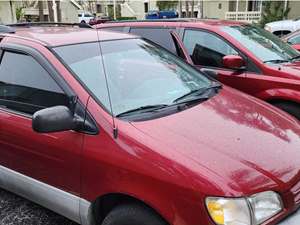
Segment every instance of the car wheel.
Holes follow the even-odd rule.
[[[292,115],[298,119],[300,120],[300,105],[296,103],[288,102],[279,102],[277,103],[273,103],[273,105]]]
[[[81,23],[86,23],[86,21],[84,20],[82,20]]]
[[[167,225],[167,223],[158,215],[152,210],[148,207],[137,204],[124,204],[126,205],[121,205],[114,208],[106,217],[102,223],[102,225]]]

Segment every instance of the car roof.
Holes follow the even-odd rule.
[[[123,26],[130,25],[132,26],[134,24],[138,26],[146,25],[149,26],[178,26],[179,23],[181,27],[182,26],[191,26],[189,25],[196,26],[209,27],[230,26],[237,26],[247,24],[247,23],[236,21],[225,20],[213,19],[207,19],[187,18],[183,18],[181,19],[167,19],[145,20],[135,20],[119,21],[113,22],[115,21],[105,23],[103,24],[96,25],[97,28],[99,28],[107,26]]]
[[[136,38],[136,36],[128,34],[118,32],[106,31],[101,31],[91,28],[83,28],[72,26],[56,26],[45,25],[41,26],[32,26],[16,27],[14,33],[4,34],[0,33],[1,36],[8,36],[23,39],[27,39],[38,42],[46,46],[58,46],[65,45],[82,43],[100,41],[104,41],[124,39]]]

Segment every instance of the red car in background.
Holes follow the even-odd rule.
[[[266,101],[282,109],[300,119],[300,53],[282,41],[277,37],[266,31],[253,25],[231,21],[211,20],[183,19],[182,20],[146,21],[132,21],[108,23],[96,26],[99,29],[112,30],[130,33],[139,35],[155,42],[190,62],[190,57],[196,67],[217,72],[217,79],[223,83]],[[174,35],[169,34],[176,33],[178,44],[173,44]]]
[[[106,16],[98,17],[97,16],[95,17],[91,19],[90,18],[89,25],[93,26],[94,25],[101,24],[109,21],[113,21],[112,20],[110,17]]]
[[[294,48],[299,51],[300,51],[300,32],[299,30],[282,37],[282,39],[283,41],[288,43],[289,44]]]
[[[128,34],[109,32],[63,24],[23,24],[15,30],[0,26],[0,117],[0,187],[20,195],[84,225],[271,225],[298,225],[300,214],[300,156],[300,127],[298,121],[280,110],[255,98],[237,91],[206,76],[173,54],[153,43]]]

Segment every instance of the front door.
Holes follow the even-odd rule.
[[[83,134],[71,131],[45,134],[39,134],[33,131],[32,126],[32,115],[38,110],[53,106],[62,105],[69,107],[69,99],[60,86],[39,62],[30,55],[11,51],[5,51],[1,54],[0,61],[0,166],[11,170],[49,185],[71,193],[78,196],[80,192],[80,157],[83,140]]]
[[[208,31],[203,30],[189,29],[184,30],[183,42],[186,48],[196,67],[200,69],[204,68],[213,70],[218,73],[217,79],[223,83],[234,88],[242,90],[243,84],[245,81],[246,71],[240,71],[224,68],[223,63],[223,57],[229,55],[239,55],[238,51],[236,50],[224,40],[218,36]]]

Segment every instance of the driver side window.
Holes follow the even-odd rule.
[[[223,57],[229,55],[238,55],[238,52],[223,40],[215,35],[208,32],[196,30],[186,30],[184,37],[184,43],[195,65],[199,65],[213,67],[223,67]]]
[[[0,66],[0,108],[14,111],[20,113],[30,115],[34,114],[37,111],[49,107],[61,105],[68,106],[70,101],[63,91],[42,66],[30,56],[28,55],[11,52],[4,52]]]

